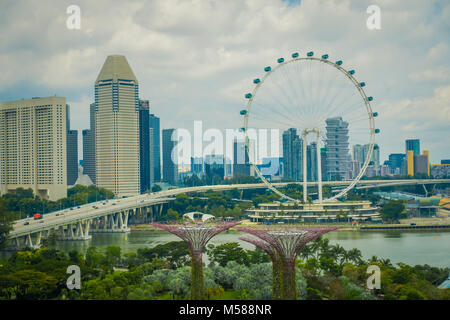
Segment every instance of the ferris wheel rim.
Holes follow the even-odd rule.
[[[353,179],[351,181],[348,186],[335,195],[322,201],[333,201],[345,195],[358,183],[365,172],[371,161],[372,156],[375,144],[375,128],[374,113],[370,104],[369,98],[360,84],[352,74],[341,66],[342,60],[340,64],[331,62],[326,54],[327,58],[319,58],[311,56],[303,57],[297,56],[287,60],[282,59],[282,61],[278,60],[278,64],[273,68],[269,67],[269,69],[264,75],[256,84],[247,102],[246,109],[244,116],[244,125],[245,143],[248,156],[252,166],[259,178],[266,184],[269,189],[284,199],[296,202],[302,202],[301,200],[290,197],[284,194],[269,182],[262,174],[258,168],[254,159],[250,159],[251,157],[249,141],[248,134],[248,120],[251,110],[252,103],[259,88],[263,85],[265,80],[272,74],[280,68],[288,64],[304,60],[308,60],[315,61],[327,64],[333,67],[345,75],[353,84],[361,96],[364,102],[368,116],[370,132],[369,149],[364,163],[357,176]],[[296,180],[295,184],[299,184],[301,182]]]

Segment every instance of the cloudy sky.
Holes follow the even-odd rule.
[[[333,60],[343,59],[345,65],[357,69],[357,79],[367,83],[366,92],[375,98],[372,107],[381,114],[376,120],[381,132],[377,137],[383,161],[389,153],[404,152],[404,139],[409,138],[420,138],[422,149],[429,149],[432,163],[438,163],[441,159],[450,157],[450,1],[415,0],[395,1],[390,0],[348,1],[309,0],[293,1],[271,0],[211,0],[199,1],[175,0],[127,1],[123,0],[67,1],[38,1],[2,0],[0,14],[0,101],[51,95],[65,96],[71,107],[71,128],[81,130],[89,127],[88,108],[93,99],[95,80],[107,55],[122,54],[126,56],[139,81],[141,98],[151,100],[151,112],[161,117],[162,128],[179,127],[192,129],[194,120],[203,120],[203,128],[237,128],[242,126],[239,112],[245,103],[244,94],[252,88],[251,79],[263,75],[263,67],[275,63],[276,59],[297,51],[303,53],[312,50],[318,53],[328,53]],[[370,30],[366,27],[367,7],[373,3],[381,8],[381,30]],[[70,30],[66,28],[67,7],[74,4],[81,8],[81,30]]]

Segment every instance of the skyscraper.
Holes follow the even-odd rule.
[[[67,157],[66,161],[67,167],[67,185],[71,186],[74,185],[78,177],[78,130],[70,130],[70,106],[66,104],[66,124],[67,134],[66,139],[67,139],[66,143]]]
[[[95,83],[95,147],[96,181],[97,186],[111,190],[118,196],[133,196],[140,193],[139,115],[139,95],[138,82],[125,57],[120,55],[110,55],[106,60]]]
[[[201,174],[205,171],[204,170],[203,166],[204,162],[202,157],[191,157],[191,172],[194,174]]]
[[[249,176],[250,174],[250,170],[249,157],[247,152],[246,149],[247,148],[244,141],[240,141],[234,140],[233,145],[233,176],[235,177],[238,175],[244,175]]]
[[[317,156],[317,145],[314,141],[307,146],[307,180],[310,181],[317,181],[318,177],[317,168],[318,161]]]
[[[162,154],[163,166],[163,180],[173,185],[178,185],[178,169],[177,148],[176,129],[163,129],[162,132],[162,138],[163,150]]]
[[[149,100],[139,100],[139,124],[140,146],[140,176],[141,194],[151,189],[151,163],[150,158],[151,150],[150,137],[149,114]]]
[[[152,180],[156,182],[161,181],[161,157],[160,138],[161,140],[160,131],[160,119],[153,114],[149,114],[149,125],[152,132],[152,138],[150,139],[151,149],[150,155],[151,159],[151,169],[153,172]]]
[[[324,147],[320,149],[321,158],[322,180],[326,181],[328,180],[327,167],[327,149]]]
[[[402,174],[402,164],[406,156],[404,156],[406,155],[401,153],[398,153],[394,154],[390,154],[388,164],[393,174]]]
[[[360,144],[357,144],[353,146],[353,160],[359,162],[361,167],[363,163],[364,165],[365,159],[364,146]]]
[[[411,150],[413,150],[414,155],[419,155],[420,153],[420,140],[418,139],[408,139],[404,141],[406,142],[405,143],[406,151]]]
[[[414,156],[416,155],[420,155],[420,140],[418,139],[408,139],[405,141],[407,164],[407,174],[411,176],[415,175],[414,174]]]
[[[361,169],[366,160],[370,148],[370,144],[365,144],[363,145],[357,144],[353,146],[353,161],[359,162],[360,163],[360,167]],[[379,146],[375,143],[372,153],[369,165],[373,166],[373,170],[377,173],[379,172],[380,166],[380,153]],[[354,172],[354,168],[355,164],[352,164],[353,170]]]
[[[414,175],[416,175],[420,174],[428,176],[429,174],[429,172],[428,155],[426,154],[419,155],[421,154],[417,155],[414,155]]]
[[[90,129],[86,129],[82,131],[83,145],[83,174],[87,174],[95,185],[96,181],[95,170],[96,170],[95,159],[95,102],[90,105]]]
[[[291,180],[300,181],[303,177],[303,139],[298,136],[296,128],[291,128],[283,132],[282,140],[283,146],[284,172],[284,179]]]
[[[53,96],[55,97],[37,98],[0,103],[0,168],[1,194],[12,192],[18,188],[31,188],[36,196],[52,200],[56,200],[67,196],[66,127],[66,98]]]
[[[349,163],[348,158],[349,154],[348,139],[349,141],[348,130],[348,122],[343,121],[342,117],[326,118],[326,143],[327,153],[327,172],[328,180],[336,180],[345,179],[348,177],[349,169]]]
[[[224,155],[220,154],[214,154],[210,155],[205,155],[205,163],[204,161],[206,179],[209,184],[216,184],[222,181],[226,175],[227,170],[226,167],[226,160]]]

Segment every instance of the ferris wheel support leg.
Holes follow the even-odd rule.
[[[317,137],[317,143],[316,141],[317,149],[317,167],[318,177],[317,175],[318,183],[318,197],[319,203],[322,203],[323,198],[322,193],[322,179],[321,160],[320,141],[320,135],[318,132]]]
[[[305,130],[303,133],[303,199],[304,203],[307,203],[307,145],[306,147],[307,143],[306,137],[307,139],[307,134]]]

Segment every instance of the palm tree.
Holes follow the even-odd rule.
[[[360,250],[356,248],[354,248],[347,251],[347,257],[346,257],[348,261],[352,261],[354,264],[359,265],[363,262],[362,258],[362,254]]]

